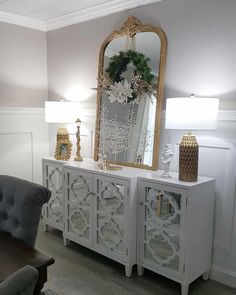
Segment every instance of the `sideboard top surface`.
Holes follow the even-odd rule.
[[[201,176],[198,177],[198,181],[194,182],[185,182],[178,180],[178,172],[171,172],[171,178],[165,178],[161,177],[163,171],[160,170],[156,171],[152,171],[148,170],[129,167],[125,166],[120,166],[123,168],[120,170],[102,170],[97,166],[97,162],[92,159],[87,159],[87,158],[82,161],[75,161],[71,160],[67,161],[59,161],[51,157],[49,158],[43,158],[44,161],[49,161],[55,163],[63,164],[65,168],[78,169],[85,171],[90,171],[91,173],[95,173],[99,174],[112,176],[129,179],[138,178],[141,180],[159,182],[170,185],[170,184],[185,188],[190,188],[209,181],[214,181],[214,178],[205,177]]]

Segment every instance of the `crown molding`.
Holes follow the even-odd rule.
[[[15,25],[26,27],[37,30],[46,32],[46,27],[45,22],[22,16],[15,14],[8,13],[0,11],[0,22],[3,22]]]
[[[49,20],[45,22],[46,27],[46,31],[49,31],[64,27],[78,23],[80,23],[101,17],[113,14],[122,11],[137,7],[142,6],[153,3],[163,1],[161,0],[128,0],[130,1],[122,0],[115,0],[111,1],[106,1],[105,3],[97,5],[71,13]]]
[[[71,25],[87,21],[101,17],[113,14],[118,12],[145,5],[162,1],[163,0],[128,0],[130,1],[122,0],[114,0],[112,1],[107,1],[104,3],[97,5],[71,13],[67,14],[45,21],[43,21],[5,12],[0,11],[0,22],[3,22],[20,26],[26,27],[37,30],[46,32]]]

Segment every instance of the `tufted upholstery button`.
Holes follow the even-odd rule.
[[[13,217],[12,222],[14,226],[14,227],[18,227],[19,226],[19,222],[15,217],[14,219]]]
[[[13,198],[9,198],[8,200],[8,204],[13,206],[15,203],[15,199]]]
[[[3,210],[1,210],[0,213],[0,220],[7,220],[8,216],[7,211]]]
[[[17,178],[9,176],[0,175],[0,230],[9,234],[13,237],[20,240],[24,241],[28,246],[34,247],[36,235],[42,207],[43,204],[49,200],[51,193],[48,189],[40,185]]]

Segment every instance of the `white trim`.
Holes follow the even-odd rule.
[[[226,269],[219,267],[217,267],[213,265],[211,271],[210,278],[223,284],[227,285],[231,287],[236,288],[236,272],[226,270]]]
[[[15,14],[0,11],[0,21],[12,24],[26,27],[46,32],[74,24],[79,23],[98,18],[112,14],[122,11],[149,4],[161,1],[163,0],[131,0],[127,1],[123,0],[117,0],[109,1],[107,0],[106,2],[98,5],[94,5],[91,7],[83,9],[57,17],[44,21],[27,17],[22,16]]]
[[[20,26],[26,27],[37,30],[46,32],[46,26],[44,21],[41,21],[39,20],[26,17],[15,14],[0,11],[0,21],[3,22],[12,24]]]
[[[44,108],[40,108],[22,107],[0,107],[0,115],[20,115],[18,114],[27,115],[43,115],[44,113]]]
[[[44,108],[21,107],[0,107],[0,115],[11,114],[32,114],[36,115],[36,114],[40,115],[44,114]],[[221,110],[223,111],[219,111],[219,114],[218,121],[236,122],[236,110]],[[95,117],[96,115],[96,107],[94,103],[90,103],[82,102],[80,103],[82,108],[87,111],[86,117]],[[166,119],[165,118],[165,110],[163,110],[162,115],[162,120]]]
[[[127,1],[121,0],[114,0],[112,1],[107,1],[104,3],[97,5],[71,13],[61,16],[52,19],[45,22],[46,26],[46,30],[49,31],[68,26],[73,24],[80,23],[87,21],[116,13],[122,11],[137,7],[137,6],[141,6],[161,1],[163,0],[131,0]]]
[[[221,110],[219,111],[218,120],[221,121],[236,121],[236,110]]]

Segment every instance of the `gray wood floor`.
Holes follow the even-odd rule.
[[[36,248],[54,257],[56,261],[54,265],[49,267],[48,276],[48,283],[44,286],[53,290],[60,295],[135,295],[181,295],[179,284],[149,271],[145,270],[143,277],[139,277],[135,268],[132,278],[126,278],[124,275],[124,267],[121,265],[92,251],[73,243],[68,247],[64,247],[61,233],[53,229],[45,233],[40,225],[37,241]],[[191,284],[189,295],[236,295],[236,290],[211,280],[205,281],[200,278]]]

